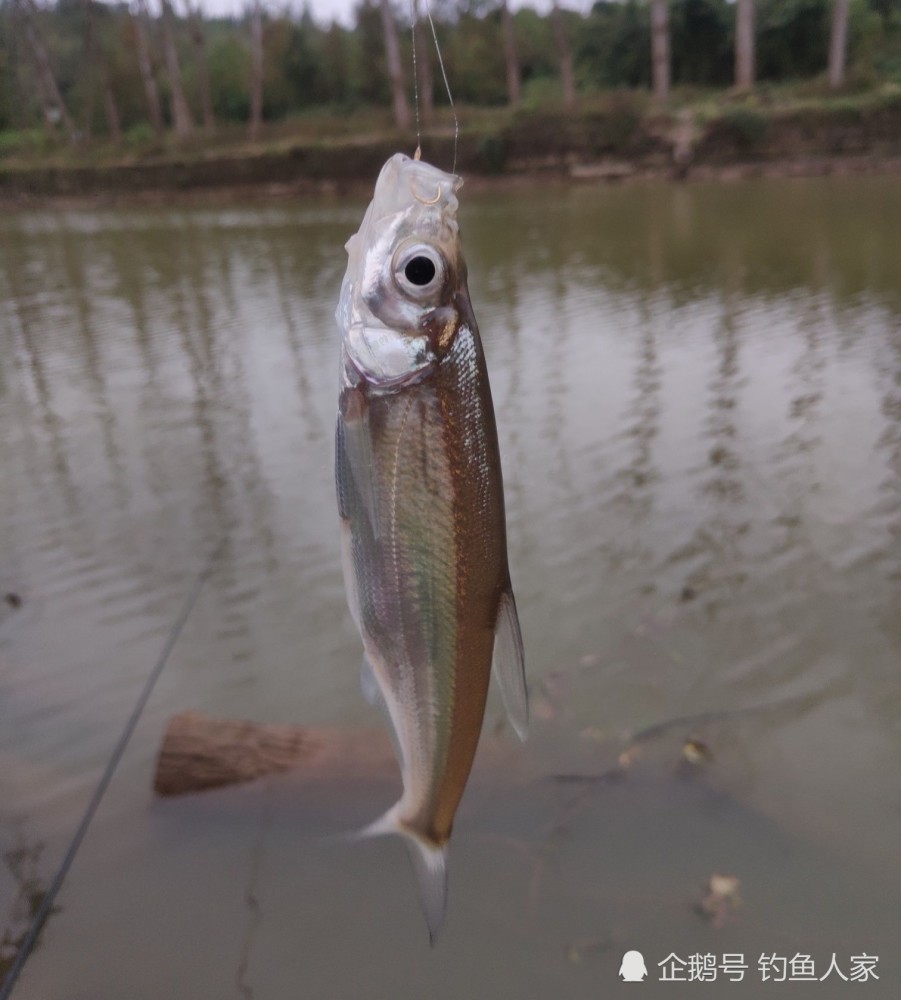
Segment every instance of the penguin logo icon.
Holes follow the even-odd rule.
[[[648,975],[643,956],[641,952],[634,950],[630,950],[624,954],[619,971],[619,975],[624,982],[642,982]]]

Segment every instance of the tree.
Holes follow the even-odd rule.
[[[734,74],[734,18],[733,5],[725,0],[670,0],[669,22],[672,81],[677,84],[729,86],[732,82]],[[781,7],[786,0],[775,0]]]
[[[410,126],[410,111],[405,89],[399,47],[397,28],[391,8],[389,0],[380,0],[381,13],[388,70],[391,83],[394,114],[397,127],[402,130],[408,130]]]
[[[261,0],[254,0],[251,12],[251,88],[249,134],[252,141],[257,140],[262,122],[263,96],[263,44],[262,5]]]
[[[80,111],[81,127],[84,136],[90,136],[93,127],[98,89],[102,90],[103,110],[106,120],[108,134],[117,142],[121,137],[121,122],[117,103],[111,80],[110,56],[101,34],[103,22],[111,16],[108,8],[92,0],[80,0],[84,29],[82,66],[80,75],[83,85]]]
[[[830,88],[837,89],[843,85],[846,61],[849,11],[850,0],[834,0],[831,24],[828,73]]]
[[[322,85],[324,89],[324,99],[331,102],[342,102],[347,100],[350,91],[348,41],[348,32],[338,24],[333,22],[321,37],[320,46]]]
[[[189,30],[195,56],[201,111],[204,127],[211,132],[214,128],[215,122],[210,85],[209,65],[206,50],[206,35],[204,27],[202,11],[199,2],[195,4],[188,0],[184,0],[184,6],[187,14]]]
[[[670,88],[671,66],[669,17],[668,0],[651,0],[651,39],[652,61],[652,89],[655,100],[662,103],[668,99]]]
[[[98,58],[95,20],[92,0],[80,0],[83,15],[84,25],[83,51],[84,57],[84,94],[81,111],[81,127],[84,135],[89,136],[93,122],[97,88],[99,63]]]
[[[107,121],[108,132],[113,141],[118,143],[122,137],[121,120],[111,81],[109,66],[104,66],[103,84],[103,91],[104,111]]]
[[[737,90],[742,91],[750,90],[754,84],[755,71],[754,0],[736,0],[735,68],[735,85]]]
[[[14,8],[20,15],[24,33],[35,64],[46,124],[54,126],[61,121],[69,139],[73,144],[78,141],[79,133],[61,95],[53,70],[46,45],[35,19],[36,8],[33,0],[15,0]]]
[[[521,100],[521,75],[517,55],[513,20],[506,0],[501,0],[500,11],[507,85],[508,103],[512,106],[517,106]]]
[[[600,87],[651,87],[653,83],[650,6],[639,0],[625,0],[621,2],[603,2],[599,0],[592,9],[578,37],[578,60],[580,73],[584,79]],[[730,76],[731,80],[731,48],[730,44]]]
[[[161,0],[163,44],[171,95],[172,118],[176,135],[180,138],[187,138],[193,133],[194,124],[192,115],[184,93],[182,78],[175,37],[173,11],[169,0]]]
[[[754,79],[790,80],[818,75],[823,71],[830,47],[830,14],[834,0],[756,0],[754,16]]]
[[[136,5],[131,14],[134,27],[139,69],[141,76],[151,124],[158,138],[163,135],[164,128],[163,117],[153,58],[151,52],[148,27],[149,17],[146,0],[136,0]]]
[[[560,70],[564,105],[567,109],[571,109],[575,106],[576,94],[572,51],[562,13],[558,5],[557,0],[553,0],[551,14],[553,30],[560,63]]]

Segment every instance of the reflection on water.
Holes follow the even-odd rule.
[[[358,825],[390,801],[391,790],[365,788],[313,802],[276,789],[151,808],[149,772],[165,719],[188,706],[224,715],[347,725],[373,720],[357,688],[359,650],[341,592],[331,462],[337,345],[332,316],[346,240],[363,206],[333,201],[258,209],[21,213],[0,221],[0,591],[22,594],[22,607],[0,606],[0,849],[30,866],[26,880],[48,881],[192,579],[222,537],[227,548],[158,687],[16,997],[165,995],[276,997],[298,982],[319,995],[348,995],[365,966],[368,996],[477,995],[488,980],[505,996],[581,995],[615,978],[623,948],[637,942],[658,962],[671,951],[883,949],[886,978],[899,920],[901,657],[901,191],[894,182],[871,180],[472,194],[462,208],[472,290],[488,353],[504,457],[512,563],[538,717],[523,758],[535,772],[604,770],[630,732],[678,718],[672,737],[636,758],[635,779],[569,792],[546,782],[467,796],[457,829],[448,934],[435,954],[424,953],[405,858],[388,843],[319,851],[313,836]],[[717,932],[691,913],[697,887],[723,865],[742,878],[744,906],[736,925]],[[711,778],[686,784],[671,771],[690,735],[712,746]],[[15,882],[0,875],[0,921],[14,908]],[[144,937],[136,929],[136,898],[156,929]],[[101,938],[110,957],[102,969],[90,958]],[[22,849],[21,829],[46,849]]]
[[[20,832],[19,837],[3,854],[4,870],[0,884],[8,883],[9,911],[2,915],[5,925],[0,941],[0,983],[4,980],[15,960],[20,947],[28,932],[34,915],[42,905],[46,890],[38,875],[40,859],[43,848],[42,844],[28,844],[23,841]]]

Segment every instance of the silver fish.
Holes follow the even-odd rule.
[[[364,644],[363,691],[382,702],[392,725],[404,785],[400,801],[361,834],[399,833],[406,841],[417,874],[421,901],[432,941],[443,921],[446,904],[446,855],[454,817],[470,772],[479,739],[492,665],[513,727],[523,739],[529,717],[520,628],[508,570],[504,504],[497,434],[483,351],[470,300],[456,216],[460,178],[398,153],[385,163],[359,231],[346,244],[349,259],[336,316],[343,336],[336,441],[336,483],[342,530],[342,554],[348,603]]]

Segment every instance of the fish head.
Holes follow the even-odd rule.
[[[471,313],[466,288],[466,269],[459,237],[456,192],[463,180],[426,163],[397,153],[384,164],[359,231],[347,243],[348,263],[336,315],[350,363],[370,383],[385,388],[400,386],[421,377],[445,355],[461,322]]]

